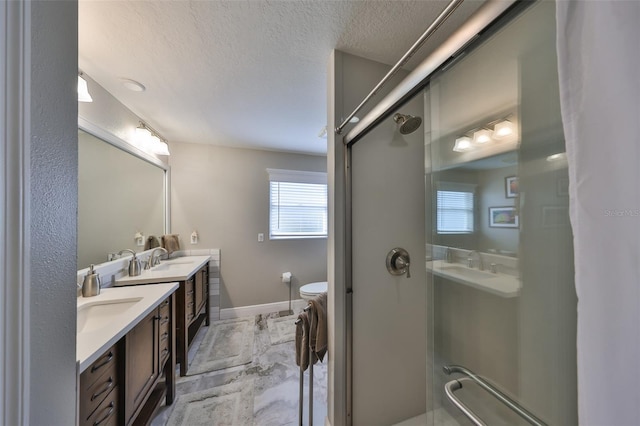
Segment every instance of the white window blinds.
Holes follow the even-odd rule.
[[[474,232],[474,198],[475,186],[473,185],[440,183],[438,186],[436,204],[437,202],[437,232],[440,234],[461,234]]]
[[[270,239],[327,237],[327,194],[326,173],[268,169],[270,184]]]

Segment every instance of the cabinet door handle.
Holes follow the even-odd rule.
[[[99,364],[92,366],[91,371],[91,373],[93,373],[102,367],[110,362],[113,358],[113,352],[111,351],[110,350],[106,360]]]
[[[107,413],[104,417],[97,421],[93,423],[94,426],[98,426],[110,417],[113,412],[115,408],[115,405],[113,401],[106,407],[109,408],[109,409]]]
[[[101,390],[100,391],[95,393],[91,396],[90,401],[93,401],[101,395],[108,391],[109,389],[113,387],[114,381],[111,375],[106,383],[106,386]]]

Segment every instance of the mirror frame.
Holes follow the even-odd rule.
[[[169,165],[158,158],[140,149],[110,132],[94,124],[82,117],[78,116],[78,129],[84,131],[99,139],[140,159],[160,168],[164,171],[164,177],[163,181],[164,189],[164,234],[171,234],[171,221],[170,213],[171,209],[170,196],[171,169]]]

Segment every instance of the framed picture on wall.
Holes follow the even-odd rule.
[[[519,192],[518,181],[518,177],[516,176],[510,176],[505,178],[505,197],[508,198],[513,198],[517,197]]]
[[[511,206],[506,206],[502,207],[489,207],[489,226],[496,228],[519,228],[519,222],[517,213],[515,207]]]

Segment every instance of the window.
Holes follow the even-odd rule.
[[[326,173],[272,169],[268,169],[270,184],[270,239],[307,238],[327,237],[327,183]]]
[[[440,182],[438,185],[436,202],[437,208],[436,214],[437,218],[437,234],[465,234],[474,232],[474,201],[475,185],[455,183]]]

